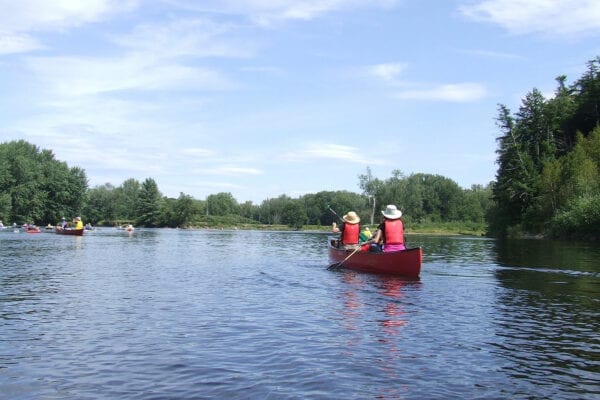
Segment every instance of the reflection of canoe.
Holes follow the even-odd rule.
[[[80,229],[66,228],[57,227],[55,228],[55,232],[56,234],[67,235],[73,235],[82,236],[84,232],[84,229]]]
[[[420,273],[422,260],[422,250],[420,247],[407,249],[402,251],[383,253],[374,253],[367,251],[359,251],[353,254],[351,250],[345,250],[334,247],[335,238],[329,238],[328,242],[329,252],[329,258],[332,263],[341,263],[341,267],[354,270],[375,273],[401,275],[407,277],[414,278],[418,278]],[[352,254],[353,255],[345,261],[343,260]]]

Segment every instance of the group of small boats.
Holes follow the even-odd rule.
[[[32,224],[24,224],[21,226],[14,224],[10,226],[5,226],[0,223],[0,231],[14,232],[18,232],[22,231],[28,233],[41,233],[41,229],[37,226]]]
[[[25,224],[21,226],[14,224],[10,226],[0,226],[0,231],[15,232],[25,232],[31,234],[41,233],[42,231],[50,233],[55,233],[61,235],[83,236],[85,231],[91,231],[95,229],[95,228],[88,224],[83,228],[76,229],[78,228],[56,226],[48,225],[43,230],[39,227],[33,224]],[[130,223],[130,225],[116,228],[131,233],[136,229]]]

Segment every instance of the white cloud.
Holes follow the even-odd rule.
[[[122,58],[44,57],[35,57],[29,58],[29,67],[36,75],[54,93],[63,96],[78,96],[128,90],[188,90],[192,89],[217,90],[228,90],[234,87],[233,83],[219,72],[208,68],[186,66],[168,62],[162,63],[144,55],[129,55]]]
[[[541,33],[553,35],[596,33],[600,32],[600,2],[596,0],[530,0],[526,1],[518,0],[480,0],[474,4],[464,5],[459,10],[464,15],[475,20],[497,24],[512,33],[520,34],[535,33]]]
[[[57,31],[101,20],[106,17],[115,13],[130,11],[137,6],[139,0],[88,0],[84,1],[72,0],[53,1],[41,0],[0,0],[0,26],[5,31],[19,32],[30,31]]]
[[[423,100],[436,101],[459,102],[467,102],[477,100],[483,98],[486,94],[486,89],[482,84],[470,83],[443,84],[432,87],[422,87],[425,85],[415,82],[401,81],[398,79],[407,67],[407,63],[395,62],[372,65],[366,68],[368,75],[376,78],[384,82],[390,87],[397,88],[405,87],[408,89],[400,90],[396,90],[392,95],[394,98],[406,100]]]
[[[171,0],[170,3],[180,8],[191,10],[244,15],[262,25],[268,25],[281,20],[310,20],[328,13],[360,7],[393,7],[399,0],[274,0],[207,0],[200,2],[193,0]]]
[[[170,58],[186,56],[201,57],[251,57],[255,52],[257,47],[243,37],[241,33],[237,33],[239,27],[226,23],[218,23],[205,19],[174,19],[160,24],[154,23],[139,24],[129,35],[113,36],[113,41],[120,46],[139,52],[152,54],[157,58]]]
[[[415,89],[396,92],[393,96],[396,98],[404,100],[423,100],[436,101],[459,102],[468,102],[478,100],[482,98],[486,95],[486,90],[483,85],[474,83],[460,83],[458,84],[446,84],[431,88],[423,89]]]
[[[359,148],[344,145],[321,143],[314,143],[306,146],[304,149],[300,149],[296,151],[287,153],[282,155],[281,158],[286,161],[294,161],[298,162],[303,161],[307,161],[321,159],[327,159],[344,161],[363,164],[374,164],[373,160],[364,157],[360,152]]]
[[[25,34],[3,34],[0,31],[0,54],[22,53],[31,51],[43,48],[43,45],[40,43],[33,37],[29,35]]]
[[[49,1],[45,0],[0,0],[0,54],[21,53],[39,49],[45,47],[34,34],[41,32],[60,32],[67,29],[99,21],[116,13],[131,11],[137,6],[139,0],[87,0],[83,2],[75,0]]]
[[[213,167],[197,168],[193,170],[194,173],[202,175],[211,175],[234,176],[260,175],[264,172],[262,170],[255,168],[241,167],[229,165]]]
[[[479,57],[498,59],[509,60],[515,60],[524,59],[524,56],[511,53],[501,52],[486,50],[458,50],[462,53]]]
[[[214,155],[214,152],[210,150],[202,148],[193,148],[189,147],[191,148],[185,148],[181,150],[181,153],[185,156],[190,156],[196,158],[204,158],[209,157]]]
[[[369,74],[373,76],[388,82],[392,82],[396,81],[399,75],[406,69],[407,65],[404,63],[395,62],[397,63],[386,63],[374,65],[367,68]]]

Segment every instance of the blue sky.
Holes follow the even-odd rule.
[[[154,178],[163,194],[175,198],[182,192],[199,199],[218,192],[230,192],[239,202],[263,200],[285,194],[292,197],[327,190],[360,191],[357,178],[369,166],[376,177],[387,180],[392,172],[441,174],[466,188],[494,180],[496,168],[497,107],[504,103],[515,113],[523,96],[535,87],[552,97],[557,75],[566,74],[569,84],[582,75],[586,62],[600,55],[600,2],[593,0],[314,0],[299,1],[283,0],[85,0],[0,0],[0,142],[23,139],[45,149],[51,149],[58,159],[85,169],[91,187],[109,182],[118,187],[124,180]]]

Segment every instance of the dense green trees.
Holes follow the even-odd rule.
[[[419,223],[426,222],[455,222],[460,221],[484,224],[485,220],[485,214],[490,205],[491,188],[477,185],[467,190],[463,189],[455,182],[443,176],[419,173],[406,176],[399,170],[394,170],[391,177],[384,181],[370,177],[370,170],[368,169],[365,175],[359,175],[360,185],[365,195],[381,206],[377,209],[383,209],[386,204],[395,204],[402,210],[406,221]]]
[[[547,100],[536,88],[527,94],[523,100],[518,112],[514,115],[502,104],[499,109],[498,124],[502,132],[498,140],[498,169],[496,182],[493,189],[494,206],[491,210],[489,219],[491,231],[498,235],[518,235],[524,233],[539,233],[578,237],[597,237],[600,233],[599,222],[600,168],[600,57],[588,62],[588,68],[585,74],[568,88],[564,76],[557,77],[558,87],[553,98]]]
[[[147,178],[141,183],[131,177],[117,187],[107,183],[88,190],[84,171],[78,167],[68,168],[66,163],[55,161],[51,152],[44,150],[40,152],[36,147],[25,142],[12,142],[0,145],[2,169],[0,176],[0,217],[7,221],[46,223],[56,223],[63,215],[69,218],[80,213],[86,222],[111,225],[129,223],[147,227],[161,226],[180,227],[249,224],[284,225],[298,229],[305,225],[329,226],[342,215],[350,210],[356,211],[366,223],[379,223],[381,209],[387,204],[395,204],[403,210],[408,222],[431,222],[468,221],[483,225],[483,218],[488,208],[490,189],[478,186],[466,191],[449,179],[438,175],[414,174],[407,177],[395,170],[389,179],[381,180],[372,176],[370,168],[358,178],[363,194],[346,191],[324,191],[295,198],[284,195],[264,200],[259,206],[247,201],[240,205],[231,193],[224,192],[208,195],[205,200],[197,200],[181,192],[177,199],[164,197],[153,178]]]
[[[0,144],[0,219],[8,223],[15,222],[19,223],[34,222],[39,224],[56,223],[64,216],[69,219],[81,213],[86,198],[87,180],[84,170],[78,167],[68,167],[66,163],[56,160],[52,152],[48,150],[39,150],[36,146],[22,140],[4,143]]]

